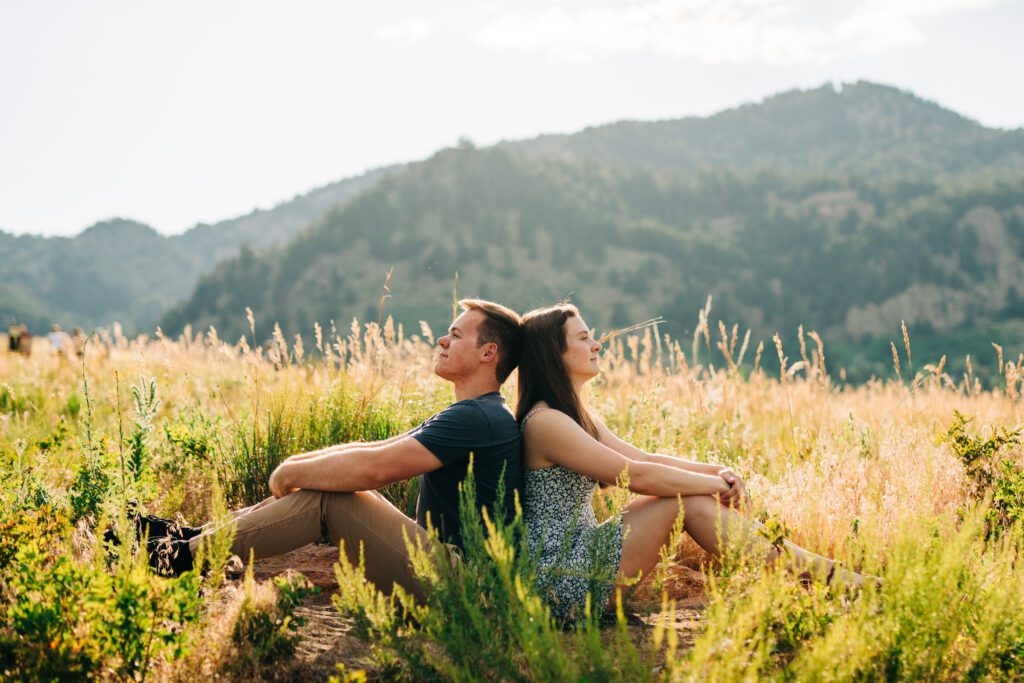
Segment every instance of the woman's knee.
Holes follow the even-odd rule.
[[[713,495],[707,494],[698,494],[700,495],[683,496],[682,499],[684,506],[688,507],[692,506],[696,507],[700,506],[707,507],[712,507],[718,504],[717,500]]]
[[[645,502],[644,507],[653,513],[651,518],[652,522],[656,524],[658,528],[671,528],[680,513],[679,499],[672,497],[660,497],[650,496]]]
[[[682,497],[682,501],[685,513],[688,517],[711,516],[717,514],[719,506],[719,502],[714,496],[705,494],[700,495],[686,496]]]

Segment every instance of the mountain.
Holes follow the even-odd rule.
[[[266,211],[260,211],[212,225],[200,224],[180,235],[165,237],[146,225],[132,220],[115,219],[95,224],[75,237],[16,236],[0,231],[0,272],[5,274],[0,286],[0,323],[23,322],[33,331],[48,329],[52,322],[89,329],[119,321],[128,333],[151,332],[166,309],[190,295],[200,275],[221,260],[238,254],[242,244],[261,249],[282,243],[332,208],[374,184],[393,169],[380,169],[321,187]]]
[[[182,234],[169,238],[171,242],[177,243],[184,249],[198,256],[204,271],[226,257],[235,256],[243,244],[256,250],[283,243],[333,208],[372,186],[385,175],[391,172],[397,172],[400,167],[393,166],[374,170],[315,189],[266,211],[256,210],[247,215],[209,225],[201,223]]]
[[[816,89],[787,91],[755,104],[747,104],[709,117],[647,122],[624,121],[565,135],[549,135],[505,145],[522,152],[547,157],[591,161],[611,166],[626,164],[683,171],[713,168],[747,172],[763,169],[836,174],[937,175],[989,169],[1024,169],[1024,129],[1009,131],[990,129],[903,90],[867,82],[857,82],[837,88],[828,83]]]
[[[791,337],[800,323],[841,345],[871,343],[897,333],[902,319],[925,338],[967,328],[987,332],[1024,312],[1024,173],[939,180],[806,175],[765,171],[744,175],[724,171],[677,174],[634,166],[622,168],[528,156],[503,148],[476,149],[468,146],[444,151],[389,178],[329,214],[281,248],[259,254],[248,252],[202,278],[190,300],[163,318],[164,331],[175,333],[188,323],[201,330],[213,324],[225,340],[249,334],[244,309],[253,308],[262,340],[279,321],[286,335],[310,335],[315,322],[345,329],[352,316],[376,320],[383,275],[394,266],[386,311],[408,327],[423,319],[439,330],[449,322],[453,274],[458,270],[460,294],[495,298],[520,309],[546,304],[570,294],[586,313],[589,322],[603,330],[662,314],[667,320],[662,329],[684,338],[692,334],[696,313],[710,293],[714,298],[714,318],[751,326],[757,338],[767,339],[778,329]],[[842,359],[854,375],[875,372],[852,355]]]
[[[132,221],[117,219],[96,224],[74,238],[0,235],[0,272],[4,272],[4,295],[0,302],[0,317],[27,321],[33,331],[47,328],[52,321],[71,326],[91,327],[121,321],[131,330],[135,321],[155,321],[170,302],[186,295],[199,271],[199,260],[192,254],[178,247],[148,226]]]
[[[275,320],[290,334],[310,335],[314,322],[376,319],[385,272],[394,267],[386,310],[405,324],[447,325],[454,274],[459,271],[459,293],[494,297],[524,309],[571,294],[602,329],[662,314],[668,331],[687,336],[708,294],[714,294],[714,318],[752,326],[756,335],[793,332],[800,323],[825,335],[836,360],[861,377],[880,370],[863,361],[863,348],[879,359],[888,357],[888,340],[905,318],[920,344],[956,339],[959,348],[986,349],[990,340],[1024,344],[1020,285],[1024,164],[1024,130],[993,130],[898,89],[864,82],[788,92],[704,118],[620,123],[478,149],[466,144],[428,159],[324,188],[275,208],[164,240],[173,267],[152,266],[167,279],[159,294],[164,307],[180,299],[159,321],[167,333],[215,325],[223,338],[236,339],[248,330],[244,308],[255,309],[260,339],[269,336]],[[16,270],[0,287],[0,308],[45,305],[79,316],[80,301],[54,298],[49,290],[21,287],[33,279]],[[126,256],[111,247],[111,254],[93,253],[94,271],[112,278]],[[153,300],[135,329],[153,329]],[[145,272],[121,287],[150,287]],[[188,297],[170,279],[196,283]],[[0,253],[7,253],[11,238],[0,234]],[[44,247],[32,242],[42,264]]]

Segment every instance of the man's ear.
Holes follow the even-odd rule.
[[[481,357],[481,361],[488,362],[496,358],[498,354],[498,345],[494,342],[483,344],[483,353]]]

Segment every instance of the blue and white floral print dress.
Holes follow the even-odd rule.
[[[598,482],[574,471],[555,465],[541,469],[526,470],[523,482],[523,511],[529,551],[538,558],[536,587],[557,621],[570,622],[583,617],[587,594],[591,594],[591,609],[593,616],[598,617],[607,604],[613,588],[621,560],[623,537],[622,517],[617,516],[598,524],[591,499]],[[526,422],[544,407],[531,410],[522,421],[521,428],[525,428]]]

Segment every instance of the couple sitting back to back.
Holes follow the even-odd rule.
[[[499,490],[505,490],[504,511],[513,512],[515,492],[521,490],[529,547],[538,557],[537,587],[560,622],[580,618],[588,591],[598,613],[614,599],[613,591],[648,573],[656,564],[682,506],[685,530],[707,552],[718,556],[727,544],[741,544],[773,561],[780,555],[757,531],[757,525],[737,511],[745,496],[743,480],[729,468],[643,451],[616,437],[581,401],[582,387],[598,374],[600,346],[573,305],[566,304],[535,310],[522,317],[504,306],[484,300],[463,299],[460,314],[441,338],[433,372],[454,385],[456,402],[406,433],[381,442],[343,444],[289,457],[272,473],[269,484],[273,497],[231,514],[236,531],[231,551],[244,558],[274,556],[323,539],[343,545],[354,562],[362,544],[367,578],[387,592],[395,582],[419,598],[424,590],[415,577],[406,548],[406,538],[431,550],[432,541],[426,530],[428,518],[451,551],[461,546],[458,485],[466,478],[472,453],[477,505],[493,510]],[[149,531],[151,563],[160,571],[174,576],[192,568],[194,552],[215,527],[179,527],[157,517],[144,517],[139,526]],[[786,563],[806,576],[859,585],[862,577],[787,541]],[[619,481],[639,496],[617,516],[598,525],[590,500],[597,483]],[[379,487],[420,476],[416,521],[409,518],[377,492]],[[519,399],[513,416],[498,389],[519,364]]]

